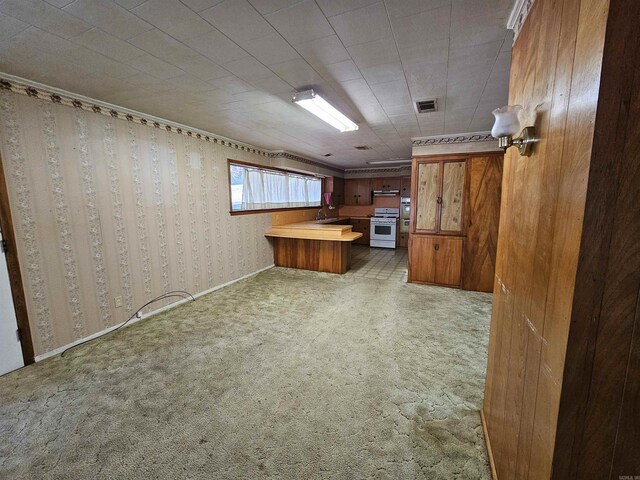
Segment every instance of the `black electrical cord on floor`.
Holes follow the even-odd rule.
[[[97,339],[114,332],[123,327],[136,317],[142,310],[151,304],[163,299],[174,297],[183,297],[181,298],[189,297],[193,301],[195,301],[194,296],[188,292],[181,290],[175,290],[163,294],[147,302],[142,306],[136,310],[134,314],[128,319],[116,327],[96,337],[91,338],[69,347],[62,352],[61,357],[63,357],[69,350],[87,343],[93,340]]]

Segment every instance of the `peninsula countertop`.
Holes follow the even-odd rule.
[[[264,235],[268,237],[290,238],[331,241],[350,242],[363,236],[363,233],[353,232],[351,225],[337,225],[334,223],[350,219],[350,217],[336,217],[315,221],[305,221],[275,226],[268,232]]]

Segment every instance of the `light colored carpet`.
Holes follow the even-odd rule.
[[[490,479],[479,416],[484,380],[491,295],[356,277],[275,268],[67,353],[65,358],[56,357],[0,378],[0,478],[13,479],[414,479]]]

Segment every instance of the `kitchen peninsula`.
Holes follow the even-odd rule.
[[[274,264],[278,266],[341,274],[345,273],[349,269],[350,259],[351,242],[360,238],[364,234],[352,231],[352,225],[345,224],[349,221],[348,217],[339,217],[324,220],[299,222],[275,226],[264,235],[273,238],[274,244]]]

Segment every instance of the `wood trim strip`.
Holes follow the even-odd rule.
[[[498,480],[498,477],[494,459],[493,454],[491,443],[488,432],[487,424],[484,412],[484,408],[480,410],[480,415],[483,433],[489,461],[492,478],[494,480]]]
[[[7,247],[6,258],[9,278],[17,324],[21,339],[21,347],[25,366],[35,362],[33,342],[29,322],[25,296],[17,250],[17,246],[9,202],[9,199],[2,159],[0,155],[0,198],[0,224]]]

